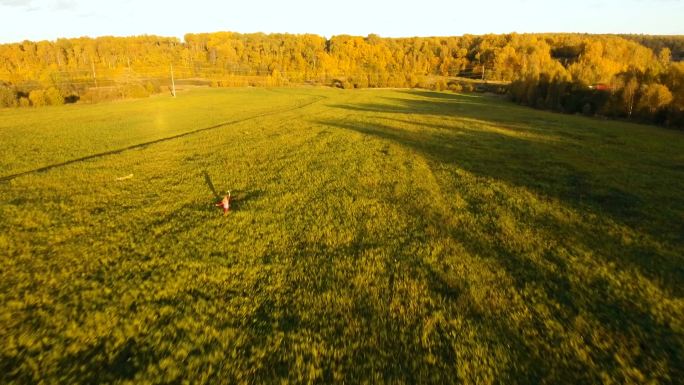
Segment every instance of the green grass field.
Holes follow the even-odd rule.
[[[293,89],[193,90],[180,95],[114,103],[0,111],[0,215],[0,383],[127,383],[228,384],[294,383],[627,384],[677,384],[684,375],[684,134],[659,128],[548,113],[520,107],[496,98],[410,90]],[[212,204],[229,189],[239,196],[227,218]]]

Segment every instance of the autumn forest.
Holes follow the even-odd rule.
[[[280,86],[306,84],[325,85],[343,88],[412,87],[461,92],[476,91],[506,94],[516,102],[536,108],[649,122],[674,127],[684,127],[684,37],[630,35],[542,34],[519,34],[418,38],[383,38],[376,35],[361,37],[341,35],[327,39],[318,35],[217,33],[186,34],[183,42],[176,38],[153,36],[59,39],[55,41],[25,42],[0,45],[0,107],[25,107],[137,97],[168,91],[172,72],[179,83],[224,87],[239,86]]]

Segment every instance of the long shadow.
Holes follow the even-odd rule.
[[[207,186],[210,190],[216,199],[220,199],[220,196],[215,187],[210,176],[206,170],[203,170],[203,172],[204,180]]]
[[[503,247],[496,249],[497,255],[476,257],[485,260],[493,258],[512,276],[516,291],[523,292],[533,286],[542,288],[544,293],[525,304],[525,310],[532,313],[530,320],[521,324],[510,317],[478,307],[469,286],[484,284],[476,279],[445,271],[412,252],[421,243],[420,239],[409,238],[393,252],[385,256],[378,274],[368,278],[368,285],[355,286],[350,279],[356,272],[334,269],[333,259],[354,259],[377,246],[354,240],[346,246],[331,247],[323,244],[301,243],[294,247],[296,257],[283,266],[284,293],[265,302],[248,324],[260,335],[271,335],[280,331],[311,330],[330,347],[357,346],[346,363],[355,368],[373,369],[367,358],[372,357],[380,375],[386,382],[433,383],[439,380],[425,381],[426,373],[442,375],[450,372],[445,367],[406,365],[429,355],[437,356],[437,362],[459,365],[474,364],[479,359],[488,359],[501,371],[502,383],[600,383],[599,371],[608,371],[614,375],[622,370],[614,354],[635,340],[644,346],[642,359],[650,364],[659,360],[675,365],[682,348],[671,342],[679,338],[676,331],[613,294],[610,287],[601,287],[578,280],[572,280],[561,270],[549,269]],[[428,314],[441,314],[447,319],[426,335],[426,319],[419,319],[417,312],[402,318],[392,304],[403,303],[402,292],[413,280],[424,284],[432,300]],[[605,347],[596,346],[588,339],[579,343],[589,351],[595,361],[588,365],[574,350],[558,343],[572,337],[573,323],[578,316],[605,325],[605,338],[615,338],[617,346]],[[305,296],[347,296],[353,303],[353,311],[346,313],[332,306],[310,308],[296,300],[303,291]],[[475,256],[491,246],[456,226],[441,227],[440,234],[462,241],[471,255]],[[415,206],[403,208],[425,222],[442,223],[441,213]],[[504,346],[509,361],[498,363],[495,355],[470,350],[479,343],[483,347]],[[446,320],[459,319],[482,334],[466,336]],[[325,382],[332,382],[331,359],[325,357],[322,368]],[[535,312],[536,307],[552,306],[556,302],[562,305],[548,318],[548,314]],[[365,325],[355,336],[344,335],[346,325]],[[676,379],[678,368],[669,366],[665,373]],[[543,321],[559,322],[565,330],[559,331]],[[427,339],[433,344],[428,348],[419,342]],[[257,377],[273,375],[261,369]]]
[[[319,97],[312,101],[301,104],[291,108],[280,109],[254,115],[249,117],[227,121],[210,126],[162,138],[136,144],[117,149],[94,154],[44,166],[29,170],[4,176],[0,176],[0,182],[6,182],[16,178],[36,173],[40,173],[48,171],[73,164],[117,154],[136,149],[142,149],[152,145],[174,140],[204,132],[242,123],[261,118],[302,109],[324,99],[324,97]]]
[[[526,384],[551,383],[599,383],[601,371],[614,375],[622,369],[613,355],[632,342],[627,338],[634,338],[646,347],[636,368],[647,373],[651,363],[658,360],[674,384],[679,370],[677,366],[681,347],[676,344],[677,334],[628,304],[615,299],[607,288],[593,288],[580,281],[570,282],[561,274],[547,270],[503,249],[500,260],[513,276],[518,289],[522,290],[531,283],[542,285],[550,299],[558,299],[564,306],[554,314],[564,327],[572,328],[572,320],[578,309],[585,310],[583,316],[606,323],[615,346],[593,346],[589,336],[578,342],[580,348],[587,348],[593,360],[587,362],[566,345],[561,345],[564,330],[553,329],[536,319],[521,325],[508,314],[496,314],[478,307],[469,286],[483,283],[475,279],[443,270],[413,253],[422,240],[408,237],[393,253],[385,254],[375,275],[365,276],[366,285],[354,285],[352,277],[365,272],[334,268],[334,259],[346,258],[355,262],[359,255],[377,248],[378,244],[367,244],[360,239],[338,246],[301,242],[285,251],[290,258],[271,273],[274,277],[256,281],[252,287],[228,280],[213,287],[214,291],[195,285],[172,297],[163,297],[155,306],[168,306],[189,317],[199,317],[187,311],[190,298],[212,301],[219,306],[226,301],[240,298],[253,309],[237,316],[220,320],[202,319],[203,323],[219,331],[226,329],[239,330],[248,348],[231,351],[212,351],[241,366],[259,360],[249,376],[257,383],[274,383],[291,375],[301,357],[293,355],[289,338],[296,339],[301,331],[327,347],[314,358],[304,357],[305,363],[316,362],[323,383],[355,382],[359,373],[374,373],[386,383],[463,383],[463,375],[475,377],[488,374],[487,369],[495,368],[498,382]],[[160,349],[144,338],[130,338],[111,356],[105,355],[108,338],[104,337],[62,359],[60,369],[69,374],[78,373],[87,383],[112,382],[134,378],[137,373],[160,361],[173,347],[191,340],[181,331],[176,335],[168,335],[172,348]],[[455,226],[444,226],[439,234],[462,240],[473,256],[487,245]],[[414,282],[425,285],[430,300],[423,309],[408,308],[412,304],[403,302],[402,293],[415,286]],[[425,222],[440,223],[442,213],[416,206],[403,208]],[[170,332],[174,314],[168,313],[147,325],[146,333]],[[345,299],[353,311],[324,304],[328,296]],[[597,289],[595,299],[587,304],[573,297]],[[525,308],[536,316],[535,307],[550,305],[538,297]],[[439,314],[443,320],[430,330],[426,318]],[[285,335],[285,343],[273,345],[273,338]],[[30,383],[30,376],[8,378]],[[433,364],[425,363],[426,357],[434,357]],[[455,370],[461,367],[469,367],[468,371]],[[502,354],[507,360],[497,361]]]
[[[440,92],[436,92],[424,90],[419,90],[402,90],[397,92],[414,96],[419,96],[427,98],[431,98],[439,100],[455,100],[462,101],[466,97],[475,99],[479,96],[469,95],[463,95],[447,93]]]
[[[515,186],[524,187],[537,192],[541,195],[554,197],[572,205],[589,205],[598,210],[621,216],[634,214],[638,211],[641,200],[638,196],[622,190],[599,185],[593,180],[590,173],[579,170],[561,159],[555,159],[554,152],[555,145],[542,145],[535,141],[510,137],[502,134],[468,129],[462,129],[430,134],[419,134],[407,132],[389,125],[378,123],[370,124],[345,120],[325,120],[318,123],[359,132],[399,143],[404,146],[419,150],[427,157],[440,162],[456,164],[478,175],[505,181]],[[425,126],[447,129],[448,126],[426,124]]]
[[[648,374],[650,369],[660,370],[673,380],[660,383],[677,383],[682,346],[677,342],[680,335],[633,304],[625,302],[615,295],[609,283],[567,279],[563,262],[555,262],[556,269],[551,269],[501,245],[493,245],[458,225],[445,225],[445,214],[425,205],[406,200],[409,204],[400,208],[417,219],[411,231],[435,224],[439,229],[434,242],[446,237],[458,240],[474,259],[493,260],[509,274],[518,293],[533,287],[541,287],[544,291],[523,305],[531,314],[530,321],[515,321],[516,313],[498,313],[479,307],[473,293],[487,283],[466,274],[460,275],[428,261],[422,238],[406,237],[376,260],[379,265],[369,275],[360,256],[387,245],[367,241],[361,229],[355,238],[341,245],[302,241],[266,253],[284,253],[282,261],[266,262],[282,264],[251,286],[229,279],[208,287],[198,283],[171,297],[163,297],[153,306],[167,306],[218,331],[240,331],[244,348],[231,351],[237,339],[231,339],[217,349],[212,339],[195,354],[216,354],[241,368],[259,361],[249,374],[255,383],[275,383],[290,376],[302,356],[305,363],[316,363],[321,383],[358,382],[357,374],[374,373],[377,382],[395,383],[465,383],[463,376],[474,379],[495,369],[496,382],[520,384],[558,383],[601,383],[600,374],[618,376],[621,372],[622,348],[642,349],[638,363],[628,362],[630,370],[636,369]],[[132,378],[164,358],[170,349],[192,340],[181,330],[167,335],[171,348],[161,349],[147,338],[130,338],[110,357],[105,354],[108,337],[103,337],[75,353],[65,356],[59,369],[69,374],[78,373],[86,383],[114,382]],[[191,301],[200,299],[220,306],[229,300],[239,300],[253,309],[214,321],[189,312]],[[577,317],[605,325],[607,343],[593,346],[592,334],[578,341],[570,340]],[[179,222],[182,226],[173,230],[182,234],[194,222],[181,219],[203,210],[204,205],[195,202],[180,208],[158,223]],[[313,357],[293,354],[293,343],[302,333],[326,347]],[[173,332],[174,314],[169,313],[148,323],[145,333]],[[401,297],[412,289],[425,287],[428,300],[418,306]],[[541,319],[537,307],[551,307],[556,302],[562,305],[552,313],[553,319]],[[520,305],[504,296],[509,284],[505,283],[495,289],[504,305]],[[244,193],[244,202],[257,199],[263,192],[257,190]],[[330,306],[325,298],[344,298],[345,307]],[[348,258],[350,268],[337,269],[334,261]],[[218,382],[231,379],[231,373],[212,374]],[[430,328],[427,318],[438,314],[443,319]],[[434,259],[454,257],[447,248]],[[30,376],[9,379],[30,383]],[[263,265],[253,263],[252,275]],[[272,344],[279,336],[284,338],[284,343]],[[362,281],[354,280],[356,274],[365,274]],[[493,250],[497,255],[486,254],[481,250]],[[582,360],[587,353],[591,360]]]
[[[382,120],[391,120],[403,123],[442,129],[438,138],[434,134],[422,135],[418,141],[404,130],[380,123],[370,124],[345,120],[328,120],[319,122],[394,140],[410,147],[422,147],[427,155],[442,161],[469,165],[469,170],[479,175],[488,176],[522,186],[529,187],[545,195],[555,196],[569,203],[592,204],[597,209],[622,217],[635,226],[641,226],[641,217],[630,222],[630,216],[643,208],[644,199],[626,188],[630,183],[630,176],[612,183],[599,179],[594,167],[586,167],[614,157],[632,167],[648,160],[635,158],[629,151],[645,152],[646,148],[633,149],[619,146],[620,132],[603,129],[593,129],[589,119],[520,108],[497,100],[493,101],[472,102],[473,98],[484,98],[423,91],[400,91],[413,98],[380,98],[381,102],[339,105],[332,107],[371,114],[376,118],[381,114]],[[446,119],[442,125],[388,117],[388,114],[423,115]],[[519,138],[469,127],[479,124],[498,126],[523,135]],[[684,222],[674,222],[673,234],[684,234]],[[665,171],[682,171],[681,166],[658,164]],[[680,198],[668,203],[684,211],[684,203]],[[455,134],[472,133],[466,143],[460,143],[464,138]],[[477,147],[483,145],[492,151],[482,154]],[[456,151],[447,145],[459,143]],[[554,189],[561,189],[565,194],[554,194]],[[654,234],[663,234],[660,227]],[[506,109],[500,113],[492,108]],[[595,145],[603,145],[597,152]],[[596,143],[585,143],[584,138]],[[462,127],[455,127],[455,121]],[[452,142],[445,142],[451,136]],[[567,127],[570,122],[575,127]]]
[[[250,201],[255,200],[259,198],[265,194],[262,190],[258,190],[240,191],[234,190],[230,192],[232,195],[231,210],[234,211],[240,210],[240,209],[245,207]],[[203,169],[202,173],[204,181],[208,188],[212,193],[216,201],[222,199],[223,195],[219,193],[212,181],[211,177],[207,171]]]
[[[585,243],[590,250],[600,244],[606,256],[619,265],[637,267],[640,272],[675,293],[681,293],[684,282],[684,266],[673,250],[684,247],[684,223],[675,219],[678,209],[684,209],[681,197],[672,196],[667,208],[654,208],[650,198],[629,190],[630,182],[629,177],[613,182],[603,180],[601,174],[596,172],[596,165],[600,160],[619,155],[612,154],[609,148],[605,154],[596,155],[590,141],[580,146],[570,140],[531,140],[477,128],[459,127],[451,123],[466,117],[465,125],[472,124],[468,118],[487,124],[502,122],[512,130],[533,135],[539,135],[539,128],[524,126],[521,122],[546,118],[547,114],[524,116],[524,112],[513,111],[513,116],[492,116],[492,109],[485,105],[468,104],[464,109],[463,98],[451,97],[447,101],[403,98],[387,98],[388,103],[368,103],[353,105],[338,105],[334,107],[357,112],[369,112],[374,114],[360,114],[357,122],[353,115],[344,119],[319,120],[318,123],[381,138],[414,150],[437,163],[452,164],[475,175],[500,181],[535,192],[540,196],[558,200],[579,212],[588,212],[606,220],[629,227],[638,234],[645,234],[651,241],[647,244],[636,242],[627,245],[621,237],[593,231],[597,228],[586,223],[583,228],[569,228],[572,241]],[[399,118],[385,118],[389,114],[422,114],[446,118],[444,126],[432,124],[431,130],[420,130],[422,123]],[[390,125],[394,121],[414,124],[419,129],[412,131]],[[556,132],[573,131],[573,128],[549,128],[550,135],[557,137]],[[414,96],[422,96],[412,91],[407,91]],[[669,245],[664,250],[658,243]],[[589,131],[581,127],[576,131]],[[633,159],[626,162],[637,162]]]
[[[332,104],[331,107],[345,109],[358,112],[391,113],[412,114],[428,114],[438,116],[455,116],[455,112],[469,111],[470,117],[483,117],[485,114],[477,114],[479,110],[485,109],[490,116],[493,108],[504,107],[475,97],[469,97],[461,95],[454,95],[448,98],[425,98],[419,99],[413,98],[383,97],[375,99],[384,103],[375,102],[371,103],[341,104]],[[515,121],[511,119],[506,119],[505,115],[501,115],[494,120],[509,121]],[[409,93],[414,96],[414,91]]]
[[[496,240],[490,243],[460,227],[447,225],[444,214],[412,204],[407,210],[418,213],[427,223],[440,224],[440,234],[458,240],[470,254],[484,260],[492,260],[504,269],[513,280],[516,290],[521,293],[529,292],[529,288],[535,286],[543,288],[544,297],[535,298],[539,303],[528,303],[531,311],[538,304],[550,305],[555,302],[562,305],[552,311],[552,317],[563,325],[570,326],[577,317],[590,317],[592,321],[600,323],[608,333],[625,338],[636,338],[642,346],[643,354],[651,359],[658,360],[664,357],[669,362],[677,362],[682,351],[682,346],[676,343],[679,337],[676,327],[655,317],[625,298],[625,294],[604,279],[572,276],[569,261],[548,254],[543,257],[543,263],[525,254],[512,250]],[[568,378],[586,376],[594,381],[598,381],[597,373],[573,373],[577,365],[585,365],[574,359],[567,361],[555,361],[551,368],[547,357],[559,348],[552,343],[548,345],[539,342],[553,339],[542,322],[534,322],[524,327],[534,329],[539,333],[537,338],[530,340],[523,337],[524,332],[508,319],[477,309],[462,313],[495,330],[501,340],[511,342],[510,352],[516,358],[516,365],[510,368],[511,378],[528,379],[529,383],[541,383],[546,377],[565,372],[561,377]],[[447,279],[450,274],[424,260],[414,259],[416,268],[427,272],[428,284],[434,293],[445,293],[456,298],[469,295],[462,285],[455,285]],[[606,351],[587,342],[603,369],[620,370],[610,348]],[[679,368],[672,367],[669,374],[674,378],[678,378]],[[483,254],[483,250],[490,250],[491,254]],[[543,313],[534,316],[542,317]]]

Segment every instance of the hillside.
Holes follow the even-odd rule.
[[[684,350],[684,194],[684,141],[681,133],[656,127],[557,114],[521,107],[497,98],[416,90],[345,90],[313,88],[195,89],[174,98],[162,96],[94,105],[83,104],[0,111],[0,301],[0,384],[50,383],[446,383],[477,384],[678,383],[684,376],[681,360]],[[226,218],[213,204],[229,190],[236,199]]]
[[[576,34],[518,34],[444,37],[388,38],[372,35],[364,37],[342,35],[329,38],[314,35],[217,32],[185,35],[183,43],[177,39],[157,36],[82,38],[0,45],[0,107],[55,105],[79,101],[90,102],[148,96],[153,93],[167,92],[173,78],[200,80],[215,87],[310,85],[314,84],[348,88],[404,87],[440,90],[468,91],[469,84],[456,79],[477,79],[481,81],[514,83],[509,92],[514,100],[525,105],[572,114],[579,113],[649,122],[672,127],[684,127],[684,63],[679,61],[681,37],[653,37]],[[588,92],[598,87],[602,91],[595,95]]]

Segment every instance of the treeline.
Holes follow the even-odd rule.
[[[28,42],[0,45],[0,106],[37,106],[70,103],[78,101],[94,102],[121,98],[144,97],[161,90],[168,81],[160,75],[166,75],[169,64],[175,62],[182,51],[182,47],[178,39],[153,36],[140,36],[121,38],[114,37],[63,39],[52,41]],[[145,74],[134,71],[134,65],[146,70]],[[155,70],[159,76],[153,76]]]
[[[671,47],[679,50],[684,37],[652,37],[634,35],[629,37],[628,44],[620,44],[619,37],[605,36],[593,36],[581,43],[563,44],[552,49],[551,56],[564,64],[561,71],[543,71],[537,75],[522,76],[512,82],[509,88],[510,95],[517,102],[538,108],[570,113],[599,114],[604,116],[625,118],[684,128],[684,62],[673,60]],[[635,48],[631,43],[635,40],[646,43],[648,47],[638,44]],[[623,52],[620,47],[635,50],[630,53]],[[611,42],[618,42],[617,47]],[[569,38],[576,39],[576,35]]]
[[[306,83],[331,85],[346,88],[385,87],[416,87],[460,90],[462,77],[487,81],[513,82],[510,91],[516,101],[533,106],[568,112],[596,113],[655,121],[666,124],[680,124],[684,99],[682,89],[682,64],[677,61],[683,39],[676,37],[662,37],[571,34],[523,34],[417,38],[382,38],[376,35],[361,37],[341,35],[327,39],[316,35],[218,33],[186,34],[183,43],[177,39],[153,36],[85,38],[0,45],[0,106],[52,104],[77,99],[94,101],[103,98],[141,96],[162,90],[169,85],[171,66],[177,78],[203,80],[214,86],[266,85],[271,86]]]
[[[659,53],[664,49],[668,49],[671,53],[673,61],[680,61],[684,60],[684,36],[680,35],[666,35],[662,36],[644,35],[630,34],[632,35],[618,35],[621,37],[638,42],[640,44],[652,49],[655,53]]]

